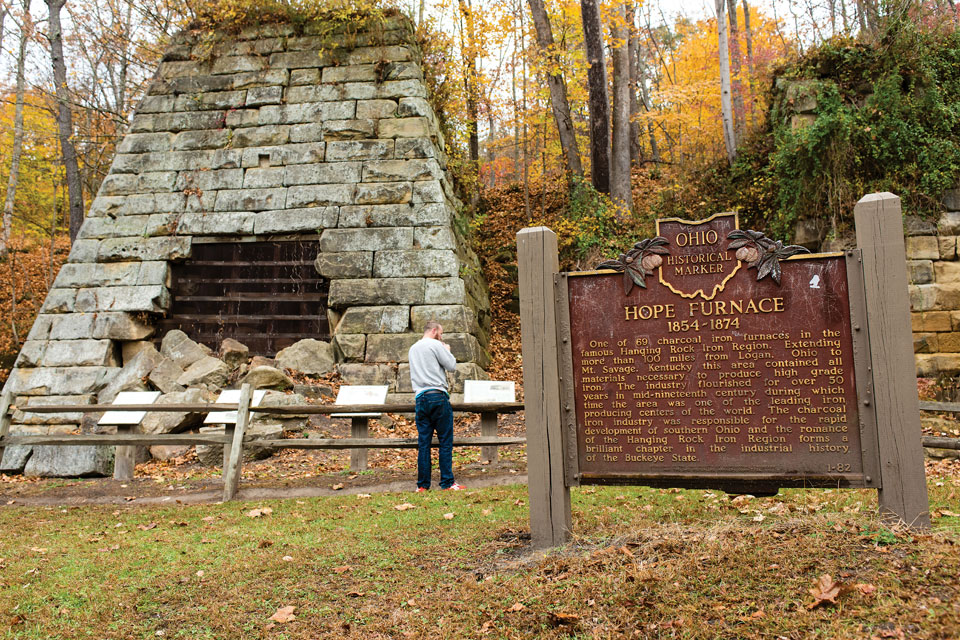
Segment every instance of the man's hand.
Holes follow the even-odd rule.
[[[451,346],[447,343],[441,342],[442,345],[449,351],[451,351]]]

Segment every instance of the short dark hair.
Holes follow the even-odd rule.
[[[433,321],[428,321],[424,326],[424,333],[435,329],[442,328],[439,322]]]

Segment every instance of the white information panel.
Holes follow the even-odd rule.
[[[384,404],[388,390],[388,386],[384,385],[342,385],[339,390],[335,403],[337,405]],[[331,414],[330,418],[347,417],[379,417],[381,413],[339,413],[335,414]]]
[[[512,402],[516,402],[515,383],[512,381],[500,381],[466,380],[464,383],[464,403],[489,403]]]
[[[98,422],[99,425],[139,425],[145,416],[146,411],[108,411],[102,416]],[[153,404],[157,398],[161,395],[161,391],[152,391],[148,392],[120,392],[116,397],[111,404],[116,405],[138,405]]]
[[[237,411],[222,411],[220,412],[210,412],[204,420],[204,424],[236,424],[237,420]],[[216,400],[216,403],[223,404],[238,404],[240,399],[241,390],[223,390]],[[260,403],[265,395],[266,390],[254,390],[251,405],[255,407]],[[251,413],[249,418],[251,422],[255,414]]]

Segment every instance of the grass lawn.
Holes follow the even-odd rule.
[[[344,496],[270,502],[158,507],[0,508],[0,637],[7,638],[502,638],[558,637],[603,638],[960,638],[960,485],[960,474],[928,478],[935,527],[924,534],[882,528],[875,515],[875,491],[788,490],[773,498],[731,497],[719,492],[630,488],[583,488],[572,491],[575,541],[547,554],[529,552],[526,487],[520,485],[468,491]],[[842,586],[835,603],[809,609],[816,600],[809,591],[825,573]],[[282,607],[294,607],[292,621],[279,622],[270,619]]]

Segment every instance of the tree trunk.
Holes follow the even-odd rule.
[[[46,0],[49,11],[50,32],[49,37],[53,75],[57,105],[57,122],[62,159],[64,164],[69,206],[69,227],[71,241],[75,240],[83,221],[84,213],[82,187],[76,152],[72,140],[73,129],[72,114],[68,98],[67,77],[63,49],[63,37],[60,18],[60,12],[67,0]]]
[[[18,183],[23,144],[24,128],[25,65],[25,61],[30,33],[32,26],[31,17],[29,11],[30,0],[24,0],[19,49],[17,58],[16,75],[14,129],[13,147],[11,151],[11,162],[2,218],[3,228],[0,237],[0,257],[6,257],[9,251],[15,200]]]
[[[566,85],[560,71],[561,65],[555,46],[550,22],[542,0],[528,0],[537,34],[537,40],[540,51],[547,61],[547,67],[550,71],[547,75],[547,83],[550,91],[551,105],[557,128],[568,175],[582,177],[583,171],[567,97]]]
[[[464,67],[464,79],[466,99],[469,157],[472,169],[472,173],[477,179],[477,188],[479,188],[479,145],[478,122],[479,115],[477,75],[477,51],[473,17],[471,9],[464,0],[459,0],[460,12],[466,23],[467,42],[464,46],[461,30],[461,47],[463,51]],[[479,193],[475,191],[471,202],[475,204]]]
[[[610,163],[609,106],[607,90],[606,66],[603,48],[602,27],[597,0],[581,0],[581,6],[586,58],[589,65],[588,78],[590,126],[591,132],[591,173],[592,183],[597,192],[610,193]]]
[[[519,122],[519,111],[517,95],[517,90],[516,67],[517,61],[516,56],[517,42],[515,30],[515,23],[512,23],[514,34],[514,41],[511,53],[511,86],[513,113],[514,119],[513,125],[514,131],[513,160],[513,179],[518,180],[520,176],[519,168],[520,164],[520,145]]]
[[[720,70],[721,92],[721,113],[725,145],[728,161],[731,165],[736,157],[736,143],[733,122],[733,117],[731,99],[731,87],[726,13],[725,0],[715,0],[719,41],[718,54]]]
[[[495,123],[492,106],[488,105],[488,133],[487,156],[489,179],[489,185],[492,189],[496,186],[495,151],[494,147],[497,138],[495,130]]]
[[[628,215],[632,208],[632,199],[630,175],[630,91],[629,36],[625,20],[626,14],[624,6],[620,6],[616,11],[611,30],[612,39],[613,85],[613,127],[611,177],[611,197],[623,215]]]
[[[652,102],[647,85],[647,70],[645,58],[638,44],[636,54],[636,58],[638,69],[638,78],[640,90],[640,96],[645,112],[649,113],[652,109]],[[651,152],[651,159],[657,164],[661,159],[653,122],[649,120],[647,122],[647,131]]]
[[[745,125],[745,108],[741,78],[741,57],[739,29],[736,4],[738,0],[728,0],[729,23],[730,31],[729,48],[731,64],[733,111],[735,116],[735,131],[738,139],[742,138]]]
[[[525,35],[524,14],[521,3],[519,11],[520,21],[520,46],[522,58],[522,71],[521,78],[522,84],[523,134],[523,193],[525,213],[528,222],[532,220],[532,213],[530,204],[529,189],[529,169],[528,146],[527,105],[527,77],[526,58]]]
[[[629,127],[631,163],[639,164],[642,154],[640,143],[640,125],[637,119],[640,111],[640,106],[638,96],[638,86],[640,81],[639,64],[639,39],[635,22],[635,9],[632,0],[629,0],[625,6],[627,28],[629,32],[627,43],[627,52],[629,63],[630,129]]]
[[[753,50],[753,36],[750,21],[750,8],[747,0],[742,0],[744,19],[744,29],[746,44],[746,56],[748,79],[748,96],[750,104],[749,109],[749,119],[752,125],[754,121],[754,106],[753,102],[755,94],[755,72]]]

